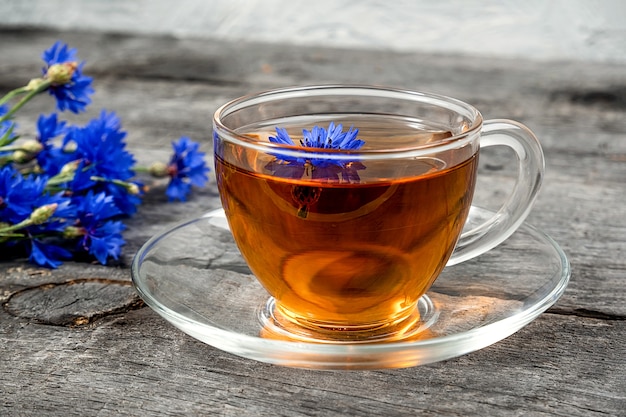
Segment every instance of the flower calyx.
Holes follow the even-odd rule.
[[[47,71],[45,77],[48,80],[54,85],[64,85],[70,83],[75,72],[79,66],[78,62],[73,61],[69,62],[57,63],[50,66]]]

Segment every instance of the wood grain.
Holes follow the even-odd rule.
[[[143,164],[168,157],[170,142],[185,134],[202,143],[209,154],[211,114],[221,103],[244,94],[277,86],[333,82],[379,84],[444,93],[475,104],[486,118],[513,118],[530,126],[541,140],[548,161],[544,187],[528,221],[557,240],[570,257],[573,272],[569,288],[556,305],[518,333],[486,349],[441,363],[400,370],[325,372],[285,368],[254,362],[219,351],[181,333],[148,308],[140,308],[110,288],[95,296],[91,285],[76,286],[62,295],[75,300],[54,300],[56,322],[41,320],[42,305],[34,297],[16,307],[17,297],[54,284],[108,280],[129,283],[129,265],[135,251],[151,236],[179,221],[220,206],[214,180],[185,204],[167,203],[162,182],[155,184],[125,232],[127,243],[120,265],[109,267],[71,262],[54,271],[37,268],[17,259],[0,263],[0,373],[0,415],[275,415],[279,416],[402,415],[536,415],[589,416],[626,415],[626,220],[626,73],[624,67],[576,62],[535,62],[358,50],[344,50],[168,38],[25,30],[0,30],[0,90],[6,91],[39,74],[39,54],[57,39],[66,40],[87,61],[86,72],[95,77],[96,94],[90,113],[71,118],[82,123],[102,109],[115,110],[123,120],[130,148]],[[507,164],[494,155],[491,162],[483,161],[477,198],[487,202],[501,200],[509,188]],[[34,117],[54,110],[52,101],[41,98],[25,109],[17,120],[24,135],[34,135]],[[79,327],[63,319],[62,305],[89,301],[90,320]]]

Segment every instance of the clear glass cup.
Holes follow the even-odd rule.
[[[477,109],[461,101],[438,95],[371,86],[330,85],[287,88],[250,95],[229,102],[216,111],[214,118],[214,152],[219,192],[232,235],[251,271],[271,296],[260,314],[267,338],[343,343],[404,340],[419,336],[426,326],[418,305],[428,302],[423,296],[446,265],[457,264],[486,252],[506,240],[522,223],[532,207],[543,179],[544,163],[541,146],[529,128],[509,120],[484,121]],[[512,148],[518,158],[518,177],[515,187],[499,211],[485,222],[467,227],[466,220],[472,205],[480,148],[502,145]],[[320,127],[329,131],[340,128],[343,133],[358,131],[357,139],[364,142],[361,147],[329,148],[301,146]],[[293,140],[293,146],[280,141],[279,127]]]

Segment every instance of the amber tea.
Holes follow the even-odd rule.
[[[216,173],[222,201],[234,238],[253,273],[275,299],[280,313],[297,323],[310,326],[353,328],[382,326],[400,321],[412,314],[418,301],[443,269],[454,248],[466,219],[473,193],[477,162],[476,150],[469,147],[427,158],[414,158],[391,161],[352,161],[357,177],[319,178],[305,171],[317,169],[305,163],[301,172],[285,179],[269,169],[278,157],[223,145],[216,153]],[[403,147],[444,140],[453,134],[400,120],[370,119],[342,120],[345,127],[351,122],[359,127],[359,137],[365,141],[365,149]],[[240,133],[265,141],[273,133],[270,126]],[[281,124],[294,137],[312,125],[308,119],[306,123]]]

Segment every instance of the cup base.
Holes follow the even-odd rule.
[[[297,322],[287,316],[277,307],[275,298],[271,297],[261,306],[258,312],[258,317],[261,327],[260,337],[267,339],[297,341],[311,343],[337,344],[374,343],[386,343],[415,340],[431,337],[428,330],[437,320],[439,316],[439,311],[428,296],[424,295],[418,301],[413,311],[402,320],[390,323],[372,326],[357,326],[345,327],[309,322],[303,323]]]

